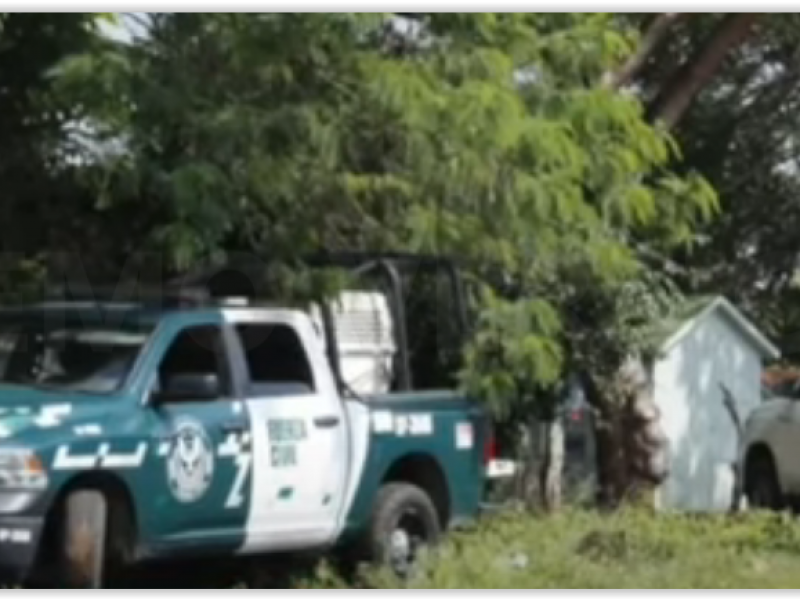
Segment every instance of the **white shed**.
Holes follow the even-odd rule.
[[[779,350],[724,297],[696,299],[690,310],[673,323],[665,324],[659,357],[653,365],[651,374],[655,401],[660,410],[664,431],[669,439],[670,476],[657,492],[656,503],[660,509],[687,511],[721,511],[730,508],[734,484],[734,469],[738,443],[736,427],[724,402],[722,386],[728,389],[737,405],[737,411],[743,420],[761,401],[760,381],[764,361],[779,357]]]

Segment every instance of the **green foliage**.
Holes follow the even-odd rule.
[[[485,400],[499,418],[506,418],[512,408],[508,399],[518,399],[524,402],[537,403],[540,397],[534,394],[536,389],[547,387],[548,383],[556,381],[561,373],[562,349],[557,342],[560,331],[560,321],[552,305],[544,300],[528,299],[513,301],[498,297],[487,290],[481,314],[477,324],[475,337],[466,350],[465,363],[462,373],[462,385]]]
[[[0,208],[0,238],[3,255],[0,264],[4,274],[0,289],[4,298],[15,300],[28,295],[46,275],[46,264],[52,256],[79,249],[95,251],[94,257],[106,257],[106,248],[122,246],[114,226],[105,222],[104,238],[97,237],[90,193],[79,183],[73,148],[80,138],[77,120],[81,112],[68,97],[60,93],[57,83],[59,64],[70,56],[90,51],[98,39],[97,27],[99,16],[95,13],[50,14],[46,13],[0,13],[0,136],[4,149],[0,159],[0,189],[3,193]],[[34,288],[26,288],[34,280]]]
[[[179,272],[242,250],[291,264],[298,255],[323,248],[408,250],[455,255],[481,287],[478,336],[468,351],[463,384],[500,407],[502,397],[537,401],[534,391],[557,381],[567,362],[589,357],[598,365],[630,351],[629,317],[619,299],[645,274],[636,244],[660,250],[691,241],[694,225],[715,210],[715,195],[700,177],[669,172],[676,147],[667,134],[645,123],[640,102],[598,86],[603,74],[632,50],[634,41],[610,14],[492,14],[424,15],[413,26],[382,14],[147,14],[148,34],[125,43],[95,40],[88,51],[60,63],[57,91],[91,127],[91,144],[83,144],[81,178],[97,193],[93,210],[80,209],[81,218],[126,228],[127,253],[150,251],[166,256],[169,268]],[[603,355],[582,344],[601,336]],[[574,317],[589,305],[590,320]]]
[[[570,328],[576,333],[569,342],[575,361],[594,376],[612,378],[615,374],[615,369],[629,356],[651,357],[655,355],[661,340],[658,335],[664,323],[680,316],[688,301],[670,277],[653,270],[641,270],[635,277],[605,285],[597,280],[580,291],[566,303],[571,320]],[[603,324],[601,327],[586,327],[587,323]]]
[[[3,257],[0,261],[0,273],[4,274],[0,282],[0,296],[8,303],[31,301],[41,294],[47,273],[43,263],[42,257],[27,258],[16,254],[12,254]]]

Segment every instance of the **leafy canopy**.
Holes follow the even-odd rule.
[[[166,252],[174,269],[183,269],[239,249],[287,261],[315,248],[402,249],[457,255],[477,285],[480,313],[476,338],[467,354],[464,384],[494,400],[556,380],[581,333],[597,327],[613,347],[635,342],[604,330],[620,325],[617,310],[595,311],[598,323],[574,318],[564,310],[614,300],[640,272],[639,245],[656,250],[692,240],[693,224],[715,210],[714,191],[697,175],[676,175],[667,168],[677,149],[669,136],[646,123],[639,101],[599,86],[602,75],[630,52],[635,41],[606,14],[476,14],[430,15],[411,21],[375,14],[149,14],[147,35],[124,44],[109,41],[101,50],[70,59],[61,72],[61,91],[81,107],[106,151],[87,156],[86,172],[102,192],[102,206],[113,213],[134,205],[141,248]]]

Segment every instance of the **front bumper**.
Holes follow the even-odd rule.
[[[28,576],[34,567],[44,526],[44,517],[23,517],[1,516],[0,521],[0,580],[4,582],[19,582]]]

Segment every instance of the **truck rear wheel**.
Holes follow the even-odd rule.
[[[368,534],[369,553],[375,562],[390,567],[397,576],[406,577],[422,549],[434,546],[441,537],[441,526],[435,506],[429,496],[419,487],[406,483],[390,483],[383,486],[378,492]]]
[[[109,509],[107,500],[102,492],[90,489],[73,491],[65,498],[63,516],[61,522],[61,545],[59,549],[58,564],[59,579],[69,588],[89,588],[98,589],[102,587],[104,570],[108,516]]]

